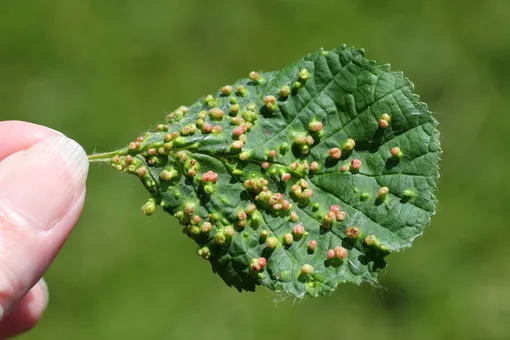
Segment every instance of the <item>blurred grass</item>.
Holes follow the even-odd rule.
[[[138,209],[148,196],[136,179],[118,174],[106,167],[92,168],[88,182],[88,199],[79,225],[46,276],[51,289],[51,303],[40,325],[22,339],[270,339],[351,338],[406,339],[510,339],[510,294],[508,257],[510,183],[508,179],[510,130],[510,66],[510,2],[502,0],[466,1],[302,1],[295,0],[229,1],[125,1],[75,0],[23,1],[5,0],[0,7],[0,119],[28,120],[60,130],[81,143],[88,152],[115,150],[164,117],[164,113],[246,75],[251,69],[274,70],[320,47],[333,48],[343,43],[365,48],[369,57],[405,72],[439,119],[444,151],[439,194],[439,210],[426,234],[403,254],[390,255],[388,269],[381,277],[381,287],[342,285],[332,296],[298,302],[261,289],[255,293],[238,293],[212,274],[208,263],[194,255],[195,247],[170,217],[160,213],[148,220]]]

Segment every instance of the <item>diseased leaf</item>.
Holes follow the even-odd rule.
[[[413,84],[400,72],[391,72],[389,65],[377,65],[365,58],[363,51],[342,47],[332,51],[318,51],[279,71],[263,73],[251,72],[250,76],[207,96],[189,107],[183,106],[168,114],[167,123],[133,141],[124,149],[111,153],[90,156],[91,161],[109,162],[118,170],[138,175],[152,197],[142,208],[147,215],[153,214],[157,205],[176,217],[184,227],[183,231],[198,244],[198,254],[211,263],[213,271],[219,274],[227,284],[242,290],[253,290],[260,285],[298,297],[320,295],[334,290],[339,283],[375,282],[377,273],[385,267],[385,256],[408,247],[430,222],[437,203],[434,193],[438,176],[438,164],[441,152],[436,122],[414,91]]]

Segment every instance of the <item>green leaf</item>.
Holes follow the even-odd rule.
[[[227,284],[242,290],[253,290],[259,285],[301,297],[305,295],[315,296],[333,291],[340,282],[375,282],[377,273],[385,267],[385,255],[408,248],[430,222],[436,206],[435,192],[441,150],[437,123],[415,93],[413,84],[400,72],[391,72],[389,65],[378,65],[364,58],[364,51],[342,47],[329,52],[320,50],[277,72],[250,73],[250,79],[243,79],[204,98],[189,107],[181,107],[168,115],[166,123],[132,141],[126,148],[112,153],[89,156],[92,161],[108,162],[119,170],[137,175],[153,197],[142,207],[147,215],[153,214],[157,205],[177,218],[184,227],[183,232],[198,244],[197,253],[211,263],[213,271],[219,274]]]

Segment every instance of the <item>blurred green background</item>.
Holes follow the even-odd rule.
[[[195,247],[171,218],[161,212],[149,219],[139,212],[148,195],[135,177],[121,175],[107,167],[91,167],[88,183],[88,196],[82,219],[46,276],[51,292],[50,306],[38,327],[21,339],[355,339],[510,339],[510,222],[510,182],[507,175],[510,167],[510,2],[505,0],[463,1],[428,0],[306,1],[291,0],[223,1],[49,0],[45,1],[4,0],[0,6],[0,119],[24,120],[46,125],[63,132],[80,142],[88,152],[115,150],[165,117],[163,113],[193,101],[245,75],[252,69],[273,71],[320,47],[333,48],[343,43],[365,48],[370,59],[392,63],[394,69],[403,70],[439,119],[444,151],[439,189],[439,208],[431,226],[409,251],[388,257],[388,268],[380,277],[380,287],[343,285],[332,296],[296,301],[260,288],[256,293],[238,293],[212,274],[208,263],[195,255]]]

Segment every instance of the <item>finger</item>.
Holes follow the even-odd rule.
[[[47,306],[48,300],[48,290],[45,282],[42,278],[27,294],[16,306],[11,313],[6,316],[0,323],[0,338],[2,339],[16,335],[31,329],[37,324]]]
[[[11,154],[21,150],[26,149],[48,137],[55,137],[61,135],[61,133],[43,126],[25,122],[17,121],[0,121],[0,134],[1,138],[0,151],[0,161]]]
[[[85,194],[85,182],[88,170],[88,162],[85,152],[77,143],[63,136],[45,139],[26,150],[15,153],[0,162],[0,314],[10,311],[13,307],[41,277],[58,252],[77,221],[83,205]]]

